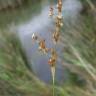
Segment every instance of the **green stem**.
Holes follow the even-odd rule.
[[[55,96],[55,82],[53,78],[53,96]]]
[[[51,67],[52,79],[52,84],[53,92],[53,96],[55,96],[55,67]]]
[[[55,96],[55,91],[54,93],[55,89],[55,66],[52,66],[51,68],[52,80],[52,84],[53,92],[53,96]]]

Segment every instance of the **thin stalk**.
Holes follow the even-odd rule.
[[[92,10],[96,11],[96,7],[95,6],[92,2],[91,0],[86,0]]]
[[[55,82],[53,80],[53,96],[55,96]]]
[[[51,67],[52,79],[52,84],[53,92],[53,96],[55,96],[55,67]]]

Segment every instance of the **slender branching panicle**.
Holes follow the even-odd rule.
[[[33,32],[32,39],[38,42],[39,48],[38,46],[39,51],[41,51],[48,54],[49,53],[50,53],[50,57],[48,61],[49,66],[50,64],[52,77],[53,87],[53,96],[55,96],[54,91],[54,86],[55,82],[54,84],[55,80],[55,68],[58,57],[57,59],[57,53],[55,49],[53,48],[50,49],[46,47],[46,41],[44,39],[40,39],[38,38],[40,37],[36,36],[35,35]],[[55,21],[55,33],[54,31],[52,35],[54,43],[57,44],[58,40],[59,40],[61,27],[63,26],[62,17],[63,19],[62,14],[62,0],[58,0],[57,5],[58,14],[57,15],[55,18],[56,18]],[[54,13],[54,9],[52,4],[50,7],[49,14],[50,17],[53,17]]]

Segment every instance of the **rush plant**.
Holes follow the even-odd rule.
[[[34,42],[35,40],[37,44],[38,42],[39,47],[38,48],[39,51],[43,52],[43,53],[48,55],[49,57],[48,63],[50,66],[52,78],[53,88],[53,96],[55,96],[55,75],[56,67],[56,63],[58,59],[58,57],[57,52],[55,48],[47,48],[46,45],[46,40],[44,39],[42,39],[38,36],[34,34],[36,33],[33,33],[32,35],[32,39]],[[54,18],[55,24],[55,32],[52,33],[52,36],[54,45],[56,45],[58,43],[60,35],[61,27],[63,26],[63,22],[61,21],[63,21],[62,10],[62,0],[58,0],[57,5],[58,14],[55,16],[54,15],[54,10],[53,5],[50,6],[49,15],[53,20]]]

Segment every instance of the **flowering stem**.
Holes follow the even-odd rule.
[[[55,67],[51,67],[52,79],[52,80],[53,86],[52,84],[53,92],[53,96],[55,96]]]
[[[53,96],[55,96],[55,83],[53,79]]]

